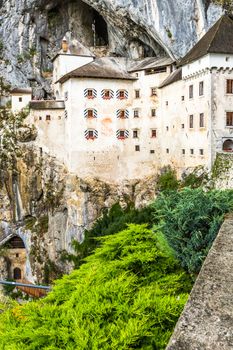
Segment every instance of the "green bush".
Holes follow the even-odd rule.
[[[98,247],[101,242],[95,238],[110,235],[125,229],[129,223],[133,223],[138,224],[146,223],[150,227],[154,226],[152,221],[153,217],[152,213],[153,209],[149,206],[145,208],[139,210],[135,209],[134,205],[130,204],[123,209],[118,202],[112,206],[110,210],[104,210],[102,217],[97,220],[91,229],[85,231],[85,238],[83,243],[81,245],[78,241],[73,241],[73,245],[75,252],[74,254],[69,254],[63,253],[63,259],[70,261],[74,263],[75,268],[77,268],[84,262],[83,259],[92,253],[96,247]]]
[[[167,240],[169,245],[174,251],[175,256],[180,262],[182,267],[191,273],[198,273],[205,257],[206,257],[224,219],[224,215],[233,209],[233,190],[221,191],[213,190],[205,193],[202,188],[196,189],[186,188],[179,192],[175,191],[168,194],[161,194],[153,204],[156,214],[156,219],[160,218],[160,224],[159,228]]]
[[[159,249],[156,235],[144,225],[131,225],[126,229],[114,235],[100,238],[103,245],[96,249],[93,255],[89,256],[86,263],[82,265],[79,269],[57,281],[53,290],[45,299],[22,306],[13,307],[0,314],[0,348],[5,350],[22,349],[29,349],[40,350],[44,349],[83,350],[97,349],[106,350],[125,350],[129,349],[160,350],[165,348],[174,327],[186,301],[190,287],[190,279],[180,268],[172,257]]]
[[[169,166],[162,169],[161,173],[158,178],[157,185],[158,190],[162,192],[165,191],[177,190],[179,187],[179,182],[177,179],[176,171]]]

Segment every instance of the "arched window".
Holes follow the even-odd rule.
[[[14,267],[13,274],[13,279],[16,280],[20,280],[22,278],[21,269],[17,267],[15,269]]]
[[[223,151],[228,152],[233,152],[233,140],[229,139],[228,139],[224,141],[223,146]]]

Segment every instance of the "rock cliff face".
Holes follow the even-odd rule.
[[[136,58],[142,55],[163,55],[167,53],[176,57],[182,56],[220,15],[222,11],[220,7],[214,5],[208,0],[106,0],[7,0],[0,2],[0,65],[1,73],[12,85],[25,86],[29,84],[35,88],[44,87],[42,93],[50,93],[50,78],[52,67],[51,58],[59,48],[62,37],[67,34],[75,44],[77,40],[90,49],[94,43],[94,36],[91,25],[95,22],[96,38],[96,46],[108,46],[108,51],[115,54]]]
[[[85,229],[89,228],[97,218],[101,216],[103,209],[111,207],[114,203],[119,202],[124,206],[133,201],[137,207],[143,206],[155,197],[156,177],[148,178],[143,181],[125,181],[120,185],[104,183],[96,179],[81,179],[72,174],[68,174],[64,166],[60,164],[53,158],[42,156],[36,150],[30,147],[25,147],[24,152],[14,171],[6,173],[1,183],[0,196],[0,245],[8,235],[15,234],[21,237],[24,242],[27,253],[26,276],[27,280],[47,283],[60,274],[69,271],[71,266],[62,260],[63,253],[72,253],[72,239],[82,242]],[[6,270],[4,266],[4,261],[0,262],[0,276],[6,277]],[[1,273],[1,269],[5,270],[5,275]]]

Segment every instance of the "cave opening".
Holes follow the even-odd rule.
[[[92,13],[93,19],[93,26],[92,28],[94,33],[94,37],[93,46],[108,46],[109,42],[108,35],[108,31],[107,24],[103,17],[95,10],[93,9]]]

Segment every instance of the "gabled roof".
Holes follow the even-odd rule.
[[[127,71],[132,72],[134,72],[149,69],[157,68],[166,66],[171,64],[174,63],[174,60],[169,57],[164,57],[160,58],[154,57],[149,57],[139,61],[135,64]]]
[[[209,30],[198,42],[181,60],[179,63],[180,67],[182,65],[188,64],[204,56],[209,53],[214,53],[233,54],[233,20],[231,16],[227,15],[223,15]]]
[[[14,88],[10,91],[12,95],[15,94],[32,94],[32,88]]]
[[[125,67],[118,62],[116,58],[112,57],[104,57],[95,60],[81,67],[76,69],[60,78],[57,82],[63,83],[71,78],[83,78],[81,77],[87,78],[112,79],[133,80],[137,80],[137,78],[127,72]]]
[[[162,88],[171,84],[178,81],[182,80],[182,69],[181,67],[179,68],[170,74],[163,82],[159,87],[160,88]]]

